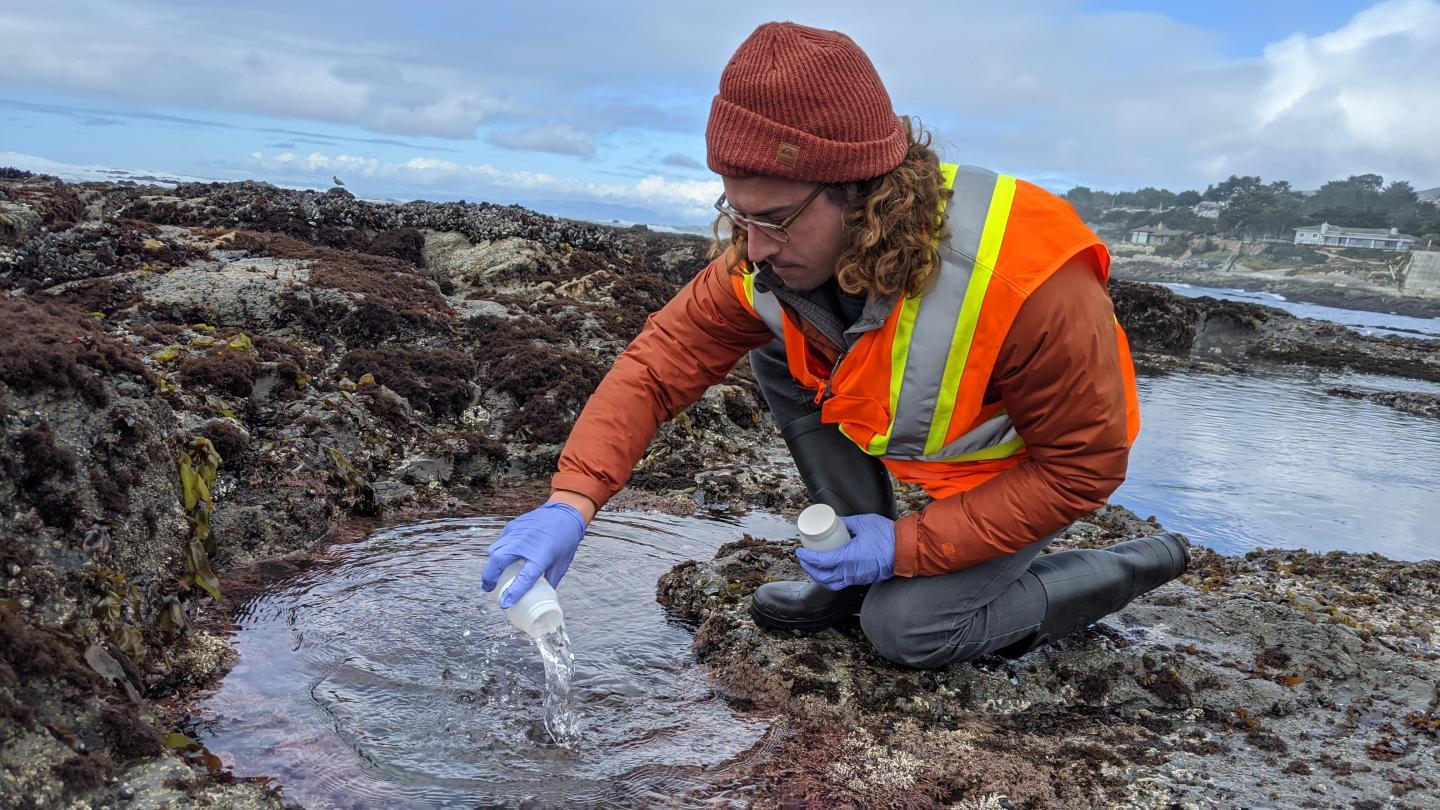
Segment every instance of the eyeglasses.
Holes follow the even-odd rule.
[[[828,185],[820,184],[800,203],[798,208],[781,222],[777,223],[759,220],[741,214],[729,206],[724,192],[714,204],[715,209],[730,222],[735,229],[745,229],[751,226],[759,228],[770,238],[782,243],[788,243],[790,239],[787,228],[792,225],[806,208]]]

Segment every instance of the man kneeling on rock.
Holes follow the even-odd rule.
[[[746,355],[813,501],[834,506],[855,539],[832,552],[796,552],[814,582],[768,582],[753,594],[752,616],[766,628],[810,631],[854,620],[884,657],[912,667],[937,667],[987,654],[1017,655],[1084,626],[1182,573],[1189,561],[1184,540],[1166,533],[1095,550],[1039,554],[1062,528],[1100,505],[1121,484],[1140,419],[1130,352],[1106,291],[1109,252],[1066,203],[1031,183],[975,167],[941,164],[922,130],[893,112],[887,92],[866,54],[846,35],[786,23],[762,24],[740,47],[722,73],[706,132],[709,167],[723,177],[724,193],[715,204],[730,234],[722,253],[646,323],[586,404],[561,455],[550,501],[510,523],[492,547],[483,581],[487,592],[511,562],[528,561],[505,600],[512,603],[541,575],[558,585],[596,511],[621,488],[661,424],[690,405]],[[888,475],[922,486],[935,499],[923,511],[898,518]]]

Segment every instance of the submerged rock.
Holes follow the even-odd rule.
[[[1433,418],[1440,418],[1440,395],[1420,392],[1398,391],[1370,391],[1347,387],[1333,387],[1325,390],[1329,395],[1350,399],[1363,399],[1387,406],[1405,413]]]

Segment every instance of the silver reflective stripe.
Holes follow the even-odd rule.
[[[945,446],[939,451],[931,456],[921,458],[921,460],[942,460],[964,455],[1001,444],[1018,438],[1018,434],[1008,414],[1002,411]]]
[[[997,174],[976,167],[960,166],[955,176],[953,197],[948,205],[950,240],[941,246],[942,264],[936,278],[923,295],[903,376],[886,457],[915,459],[923,456],[956,326],[970,281],[997,179]]]
[[[756,290],[752,286],[753,294],[752,304],[757,314],[777,337],[783,338],[783,320],[781,308],[778,300],[773,293]]]

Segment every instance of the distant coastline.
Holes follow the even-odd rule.
[[[1440,299],[1402,295],[1397,291],[1336,274],[1322,272],[1299,274],[1286,270],[1259,270],[1237,263],[1226,270],[1228,262],[1207,262],[1201,261],[1169,262],[1148,256],[1131,257],[1117,256],[1112,266],[1112,276],[1130,281],[1183,283],[1200,286],[1272,293],[1284,296],[1287,300],[1362,311],[1381,312],[1424,318],[1440,318]]]

